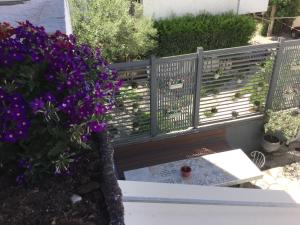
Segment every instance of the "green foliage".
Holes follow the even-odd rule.
[[[298,16],[300,4],[300,0],[270,0],[269,4],[271,5],[269,6],[276,5],[277,7],[277,9],[276,16],[280,17],[287,16]]]
[[[133,132],[134,134],[138,134],[149,133],[150,129],[150,112],[144,112],[140,110],[139,110],[135,113],[135,117],[133,123],[134,130]]]
[[[103,56],[110,61],[126,61],[132,59],[136,59],[145,55],[157,45],[155,40],[157,32],[153,27],[153,22],[149,19],[142,16],[142,9],[140,4],[134,2],[134,15],[129,15],[130,1],[126,0],[92,0],[88,1],[82,0],[70,0],[71,4],[71,12],[74,31],[78,38],[79,42],[83,43],[87,43],[94,47],[98,47],[101,48]]]
[[[266,100],[269,89],[269,81],[272,74],[273,67],[274,61],[274,57],[269,57],[261,67],[259,71],[254,75],[244,87],[241,91],[242,96],[243,95],[248,94],[246,93],[251,94],[250,98],[250,102],[255,106],[259,108],[260,112],[264,110]]]
[[[208,117],[213,117],[218,111],[216,107],[212,107],[211,109],[204,111],[204,113],[203,113],[205,117],[210,118]]]
[[[269,24],[265,22],[264,22],[262,26],[262,28],[260,32],[261,35],[263,36],[267,36],[268,26]]]
[[[201,14],[196,16],[190,15],[179,17],[173,17],[156,21],[155,26],[158,31],[158,37],[159,46],[156,50],[156,54],[163,56],[191,53],[196,51],[196,48],[202,46],[205,50],[221,48],[234,47],[248,44],[249,41],[255,31],[256,27],[255,20],[247,16],[244,16],[228,13],[220,15]]]
[[[271,7],[272,5],[276,5],[276,17],[292,17],[297,16],[299,15],[300,7],[300,0],[270,0],[269,5],[268,12],[267,10],[267,15],[270,15],[271,11]],[[288,30],[290,29],[286,25],[291,26],[294,19],[282,19],[278,20],[275,20],[275,22],[273,30],[273,34],[281,34],[284,30]],[[263,26],[261,33],[264,36],[266,36],[268,28],[268,23],[264,23]]]
[[[267,112],[266,121],[265,126],[264,124],[265,133],[269,135],[275,136],[282,140],[282,141],[286,141],[288,142],[295,138],[299,131],[300,125],[300,117],[299,110],[291,109],[287,109],[289,110],[284,110],[275,112],[273,111],[269,111]]]
[[[128,105],[128,101],[129,102],[134,104],[140,101],[142,97],[135,91],[135,89],[130,88],[122,87],[118,93],[116,95],[116,106],[121,109],[125,109]],[[137,108],[136,106],[135,108]]]

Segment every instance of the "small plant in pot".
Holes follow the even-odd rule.
[[[223,69],[218,69],[215,74],[214,77],[215,80],[219,79],[223,74],[223,72],[224,74]]]
[[[132,126],[134,132],[138,132],[139,130],[139,122],[137,121],[133,121]]]
[[[138,111],[139,104],[137,103],[133,103],[132,108],[133,106],[133,111],[136,112]]]
[[[191,175],[192,171],[191,167],[189,166],[182,166],[180,172],[181,170],[181,176],[184,177],[189,177]]]
[[[264,129],[265,133],[262,143],[264,149],[270,152],[274,151],[279,150],[280,146],[280,141],[288,145],[295,140],[298,135],[300,126],[300,115],[298,110],[292,109],[282,110],[277,112],[269,110],[266,115],[266,121],[264,125]],[[270,143],[269,141],[270,137],[265,137],[267,136],[277,137],[276,139],[272,138]],[[271,143],[273,148],[269,148],[270,144]]]
[[[214,116],[218,111],[219,110],[215,107],[210,108],[212,109],[206,111],[203,113],[205,117],[209,118],[210,117]]]
[[[234,100],[232,101],[236,101],[242,97],[242,94],[240,92],[236,92],[238,93],[235,93],[232,99]]]
[[[254,101],[253,105],[254,105],[253,109],[255,110],[253,111],[260,111],[261,102],[257,100],[255,101]]]
[[[237,119],[237,118],[239,115],[240,114],[236,111],[232,111],[232,115],[233,119]]]
[[[237,82],[238,84],[242,84],[244,79],[244,76],[243,75],[239,75],[238,77],[237,75]]]
[[[269,134],[265,134],[263,137],[262,142],[261,144],[264,150],[269,153],[272,152],[279,150],[280,146],[281,146],[280,141],[276,136]]]
[[[134,80],[131,84],[132,89],[137,89],[138,87],[138,83],[135,81]]]

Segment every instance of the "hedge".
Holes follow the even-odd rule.
[[[196,51],[197,47],[201,46],[206,50],[222,48],[234,47],[243,45],[247,45],[256,29],[256,23],[254,19],[248,16],[241,15],[237,15],[230,13],[217,15],[206,14],[202,14],[195,16],[191,15],[187,15],[180,17],[173,17],[156,21],[155,26],[158,31],[158,41],[159,45],[155,53],[160,56],[166,56],[191,53]]]

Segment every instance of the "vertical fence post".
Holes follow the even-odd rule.
[[[203,48],[201,47],[199,48],[197,48],[197,60],[196,73],[195,92],[193,109],[193,127],[196,128],[199,126],[199,119],[200,101],[200,93],[203,68],[203,56],[204,58],[203,52]]]
[[[155,56],[151,56],[150,63],[150,68],[151,66],[150,73],[150,112],[151,120],[150,124],[151,130],[150,132],[151,136],[156,136],[157,134],[157,111],[158,107],[157,100],[157,84],[156,65],[156,58]]]
[[[285,40],[284,38],[280,38],[279,41],[279,48],[277,52],[273,67],[272,75],[270,81],[269,89],[266,102],[266,106],[265,109],[267,110],[272,108],[272,101],[274,100],[274,96],[276,89],[277,83],[279,76],[280,70],[283,54],[284,46],[285,48],[284,41]]]

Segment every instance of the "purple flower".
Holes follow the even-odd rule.
[[[6,131],[8,132],[4,132],[3,138],[5,142],[11,143],[15,143],[17,140],[17,135],[12,131]]]
[[[92,121],[88,123],[88,128],[93,132],[99,133],[100,132],[104,131],[106,128],[106,123],[102,122],[94,121]]]
[[[103,115],[106,111],[106,109],[104,105],[100,103],[97,103],[95,107],[95,111],[96,115]]]
[[[44,100],[47,102],[53,103],[52,104],[56,102],[56,98],[55,97],[52,93],[48,92],[44,95]]]
[[[81,135],[81,141],[83,142],[87,142],[89,137],[87,134],[83,134],[85,135]]]
[[[25,179],[25,174],[21,173],[23,174],[21,174],[16,177],[16,181],[17,185],[20,185],[24,183]]]
[[[37,98],[33,100],[30,104],[32,109],[35,114],[40,110],[44,108],[45,104],[44,102],[41,98]]]
[[[39,144],[37,140],[46,138],[41,135],[47,136],[45,146],[41,146],[43,152],[59,141],[69,145],[71,137],[78,137],[83,142],[88,143],[91,132],[103,132],[108,124],[102,120],[115,103],[115,94],[120,88],[122,82],[118,80],[117,71],[109,69],[107,62],[102,57],[99,49],[94,50],[85,44],[77,46],[75,37],[66,35],[60,32],[51,35],[46,33],[44,28],[35,26],[28,22],[20,22],[17,27],[11,29],[11,34],[0,40],[0,130],[0,141],[13,144],[26,139],[26,143]],[[31,161],[36,159],[34,153],[26,153],[23,159],[19,161],[19,169],[25,172],[32,171]],[[49,156],[46,151],[39,160],[47,162],[57,159],[58,155]],[[28,173],[22,173],[15,179],[18,184],[23,183]],[[64,175],[71,173],[70,168],[55,171]],[[36,114],[42,111],[44,112],[43,119]],[[32,75],[32,79],[23,79],[27,74]],[[54,130],[59,128],[63,135]],[[74,144],[80,143],[77,139]],[[10,148],[0,150],[8,151]]]
[[[55,76],[52,74],[45,74],[45,79],[50,82],[55,81]]]

